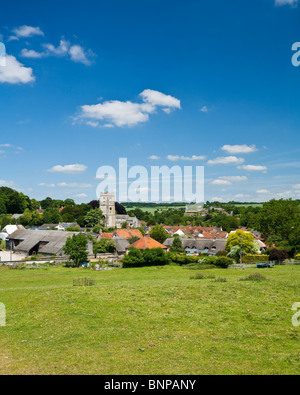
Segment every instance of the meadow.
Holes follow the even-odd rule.
[[[292,305],[300,300],[300,266],[281,266],[260,271],[256,269],[212,269],[197,272],[176,266],[120,269],[109,271],[92,271],[88,269],[48,268],[18,270],[0,269],[0,302],[5,304],[7,313],[7,326],[0,328],[0,374],[141,374],[145,375],[156,374],[298,374],[300,369],[300,327],[292,326]],[[240,279],[259,272],[267,278],[263,281],[240,281]],[[91,279],[94,287],[73,286],[73,282],[85,278]],[[220,276],[227,281],[216,281]]]

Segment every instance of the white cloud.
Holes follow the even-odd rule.
[[[260,189],[262,190],[257,190],[256,193],[259,194],[269,194],[269,191],[266,189]]]
[[[254,145],[249,146],[245,144],[243,145],[224,145],[221,149],[231,154],[244,154],[251,153],[257,151],[257,147]]]
[[[300,184],[297,184],[293,186],[294,189],[299,190],[300,190]]]
[[[94,128],[98,127],[99,125],[99,123],[98,122],[88,121],[87,120],[86,124]]]
[[[223,198],[221,197],[214,197],[213,196],[212,201],[219,202],[223,201]]]
[[[76,118],[76,120],[84,118],[95,121],[95,120],[104,122],[103,126],[110,127],[114,126],[121,127],[127,126],[130,127],[149,121],[149,115],[155,112],[157,106],[164,106],[164,109],[169,108],[169,109],[180,108],[180,102],[179,100],[155,91],[146,90],[140,94],[144,101],[143,103],[136,103],[129,101],[124,102],[116,100],[108,101],[94,105],[85,105],[81,107],[81,114]]]
[[[0,180],[0,186],[5,186],[9,187],[14,186],[14,183],[15,182],[11,181]]]
[[[245,160],[243,158],[239,158],[235,156],[230,156],[226,157],[219,157],[215,159],[211,160],[210,159],[207,163],[210,165],[227,164],[239,164],[244,163]]]
[[[38,52],[34,50],[23,49],[21,52],[21,56],[28,58],[36,58],[34,59],[53,56],[60,57],[64,57],[69,56],[73,62],[85,64],[87,66],[91,65],[91,60],[89,59],[95,55],[91,50],[86,51],[84,48],[79,45],[73,45],[68,41],[62,38],[58,47],[55,47],[52,43],[42,44],[44,51],[42,52]]]
[[[69,50],[69,54],[71,58],[71,60],[77,63],[81,63],[87,66],[91,65],[91,60],[87,57],[89,56],[81,46],[77,45],[72,45]]]
[[[169,95],[164,94],[160,92],[148,89],[145,89],[140,95],[145,103],[148,103],[155,107],[157,106],[164,107],[164,111],[168,113],[172,109],[181,109],[181,101]]]
[[[246,181],[249,179],[245,176],[221,176],[223,177],[218,177],[221,179],[230,181],[235,182],[239,182]]]
[[[156,155],[153,155],[149,157],[149,159],[154,160],[159,160],[160,158],[160,157]]]
[[[203,106],[200,110],[200,112],[206,113],[210,111],[209,110],[207,106]]]
[[[78,194],[74,196],[77,198],[84,198],[88,197],[86,194],[82,193],[83,194]]]
[[[275,5],[278,6],[290,5],[295,7],[296,6],[298,5],[298,0],[275,0]]]
[[[214,180],[210,183],[213,185],[231,185],[232,183],[230,181],[221,179],[218,179]]]
[[[15,35],[10,37],[9,40],[17,40],[20,38],[27,38],[35,36],[44,36],[44,34],[39,27],[35,27],[24,25],[13,30],[13,32]]]
[[[55,188],[56,185],[55,184],[51,184],[42,183],[38,184],[38,186],[50,188]]]
[[[7,54],[6,59],[6,66],[2,67],[0,65],[0,83],[19,84],[24,84],[35,81],[35,77],[34,77],[32,68],[28,68],[23,65],[13,56]]]
[[[167,158],[168,160],[173,161],[180,161],[178,160],[187,161],[195,161],[204,160],[207,158],[204,156],[198,156],[194,155],[190,157],[183,156],[177,155],[168,155]]]
[[[79,164],[74,164],[70,165],[66,165],[64,166],[59,165],[55,166],[52,168],[47,171],[49,172],[68,173],[81,173],[86,171],[87,170],[87,166]]]
[[[237,194],[233,197],[240,199],[244,198],[247,196],[243,194]]]
[[[66,182],[57,184],[59,188],[60,187],[77,188],[90,188],[94,186],[90,184],[72,183],[64,183]]]
[[[32,59],[36,58],[36,59],[44,57],[44,55],[46,54],[37,52],[34,50],[22,49],[21,54],[22,57],[27,58],[34,58]]]
[[[267,169],[267,167],[266,166],[254,165],[241,165],[243,166],[238,166],[239,169],[250,171],[266,171]]]

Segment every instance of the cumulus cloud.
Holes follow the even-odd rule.
[[[266,166],[254,165],[241,165],[243,166],[238,166],[239,169],[249,171],[266,171],[267,169],[267,167]]]
[[[210,111],[209,110],[207,106],[203,106],[200,110],[200,112],[206,113]]]
[[[229,156],[225,157],[219,157],[215,159],[211,160],[210,159],[207,163],[210,165],[227,164],[239,164],[244,163],[245,160],[243,158],[239,158],[235,156]]]
[[[61,166],[63,165],[57,165],[52,168],[48,170],[48,172],[67,173],[81,173],[86,171],[87,170],[87,166],[80,164],[74,164],[70,165]]]
[[[221,149],[231,154],[244,154],[251,153],[257,151],[257,147],[254,145],[248,146],[250,145],[243,144],[245,145],[224,145]]]
[[[168,113],[169,112],[173,109],[181,109],[181,104],[180,100],[169,95],[164,94],[160,92],[148,89],[146,89],[139,95],[142,97],[144,102],[150,104],[154,107],[158,106],[163,107],[163,110]]]
[[[153,155],[149,157],[149,159],[154,160],[159,160],[160,158],[160,157],[156,155]]]
[[[257,190],[256,193],[259,194],[269,194],[269,191],[266,189],[260,189],[262,190]]]
[[[239,182],[246,181],[249,179],[245,176],[223,176],[218,178],[226,180],[233,182]]]
[[[214,180],[210,183],[213,185],[231,185],[232,183],[230,181],[222,179],[218,179]]]
[[[19,84],[26,84],[35,81],[35,77],[34,77],[32,68],[26,67],[22,64],[13,56],[7,54],[6,59],[6,66],[0,66],[0,83]]]
[[[222,176],[217,179],[212,181],[211,184],[214,185],[230,185],[235,182],[241,182],[246,181],[249,179],[245,176]]]
[[[44,36],[44,34],[39,27],[34,27],[26,25],[24,25],[17,28],[13,29],[14,36],[9,37],[9,40],[18,40],[21,38],[29,38],[35,36]]]
[[[168,155],[167,158],[168,160],[173,161],[180,161],[178,160],[185,161],[195,161],[204,160],[207,158],[204,156],[198,156],[194,155],[190,157],[179,155]]]
[[[129,101],[124,101],[126,102],[116,100],[108,101],[94,105],[85,105],[81,107],[81,112],[75,120],[87,119],[90,121],[103,121],[103,126],[108,127],[116,126],[119,127],[124,127],[126,126],[131,127],[149,121],[149,115],[154,113],[157,109],[157,107],[163,107],[163,110],[170,109],[168,110],[180,109],[180,100],[156,91],[152,91],[148,89],[142,92],[139,96],[143,98],[143,103],[136,103]]]
[[[275,6],[280,6],[289,5],[293,7],[296,7],[298,4],[298,0],[275,0]]]
[[[82,46],[78,45],[73,45],[68,41],[64,39],[61,39],[59,44],[56,48],[52,43],[41,44],[45,51],[39,52],[33,50],[23,49],[21,52],[21,56],[28,58],[35,58],[33,59],[48,57],[52,56],[61,57],[65,57],[69,56],[72,61],[77,63],[81,63],[87,66],[92,64],[91,58],[95,56],[91,50],[86,51]]]
[[[76,198],[87,198],[88,196],[84,193],[80,194],[75,195]]]
[[[12,181],[10,181],[0,180],[0,186],[4,186],[9,187],[14,186],[14,182]]]
[[[57,184],[58,187],[76,188],[90,188],[94,186],[92,184],[76,183],[66,183],[65,182]]]

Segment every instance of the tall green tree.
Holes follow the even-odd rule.
[[[68,238],[64,247],[63,250],[69,257],[73,262],[75,267],[79,267],[80,264],[84,263],[87,259],[88,255],[87,248],[88,242],[86,238],[81,234],[78,234]]]

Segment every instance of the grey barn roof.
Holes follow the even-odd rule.
[[[43,243],[42,244],[39,249],[38,253],[47,254],[56,254],[60,252],[64,246],[68,238],[73,236],[74,232],[49,231],[43,230],[33,231],[35,230],[25,230],[21,231],[17,231],[10,235],[9,239],[19,243],[14,250],[18,252],[22,252],[29,253],[32,248],[36,247],[39,243]]]

